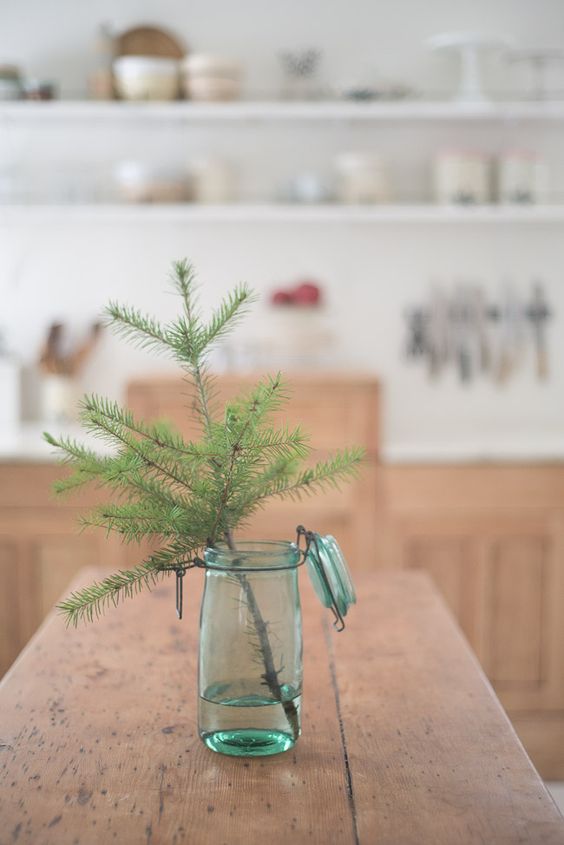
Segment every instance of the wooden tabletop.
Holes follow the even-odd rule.
[[[129,845],[209,845],[393,843],[427,845],[470,843],[564,843],[564,822],[531,764],[473,656],[428,579],[419,573],[373,574],[358,580],[359,604],[351,612],[345,633],[333,634],[302,573],[304,601],[305,673],[303,735],[294,750],[277,757],[249,760],[222,757],[206,749],[197,737],[196,700],[197,619],[201,574],[191,573],[184,588],[188,594],[185,620],[176,621],[171,584],[120,606],[98,624],[67,632],[59,617],[51,616],[6,677],[0,689],[0,844],[75,845],[118,843]]]

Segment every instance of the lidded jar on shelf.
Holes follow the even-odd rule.
[[[545,161],[533,152],[529,150],[508,150],[501,154],[498,164],[498,198],[500,203],[507,204],[519,204],[542,203],[547,201],[548,193],[548,169]]]
[[[345,204],[383,203],[389,201],[389,186],[386,169],[383,160],[378,154],[370,152],[344,152],[336,157],[335,162],[337,174],[337,200]]]
[[[434,192],[436,202],[442,204],[484,204],[489,202],[491,198],[491,190],[490,161],[487,155],[477,151],[465,150],[448,150],[439,153],[435,158],[434,167]]]

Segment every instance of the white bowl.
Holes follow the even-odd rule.
[[[118,72],[121,75],[138,75],[155,74],[173,76],[179,73],[179,60],[163,57],[137,56],[128,55],[116,58],[113,63],[114,72]]]
[[[179,93],[179,64],[177,60],[167,58],[134,56],[124,56],[115,60],[113,64],[115,86],[118,94],[122,99],[131,100],[172,100],[177,98]]]
[[[130,202],[159,202],[163,203],[186,202],[193,199],[192,181],[189,174],[184,169],[135,161],[122,161],[114,168],[114,180],[121,199]]]

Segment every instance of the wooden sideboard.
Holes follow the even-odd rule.
[[[293,398],[283,422],[301,425],[311,433],[317,459],[346,444],[363,444],[367,451],[366,467],[359,481],[337,492],[296,503],[273,502],[246,531],[253,536],[291,538],[298,522],[338,536],[354,570],[385,568],[423,569],[431,574],[469,640],[539,770],[547,778],[564,779],[564,464],[532,464],[387,465],[378,462],[378,390],[374,379],[348,376],[301,376],[292,378]],[[0,673],[6,669],[76,571],[86,564],[118,568],[139,558],[139,548],[123,545],[99,532],[77,533],[76,516],[96,499],[93,492],[59,503],[50,492],[50,484],[62,471],[52,464],[0,464]],[[188,385],[177,379],[145,379],[130,384],[127,405],[147,419],[168,418],[188,435],[193,434],[186,422],[186,402],[190,401]],[[219,399],[229,398],[248,387],[252,379],[225,375],[218,381]]]
[[[429,571],[460,624],[532,758],[545,778],[564,779],[564,464],[487,464],[457,465],[406,465],[382,466],[379,475],[380,494],[378,564]]]

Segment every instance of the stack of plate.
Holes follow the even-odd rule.
[[[242,67],[239,62],[226,58],[204,54],[193,54],[184,59],[182,66],[184,93],[190,99],[204,101],[220,101],[231,100],[239,98],[241,90]]]

